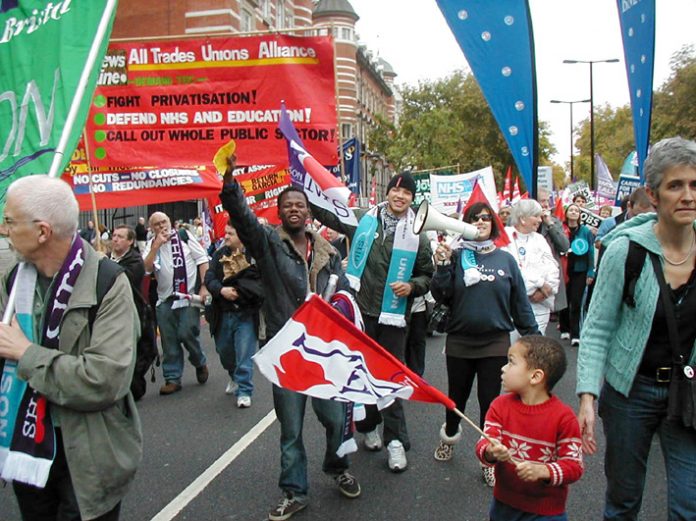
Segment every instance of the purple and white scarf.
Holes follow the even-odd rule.
[[[45,486],[56,451],[54,426],[51,419],[48,400],[16,375],[17,361],[6,361],[0,386],[0,402],[8,404],[0,412],[0,475],[7,481],[14,480],[41,488]],[[76,235],[67,256],[52,283],[46,299],[47,305],[41,329],[40,345],[52,349],[58,349],[60,324],[85,260],[82,240]],[[14,283],[16,317],[23,332],[32,343],[36,342],[36,330],[33,313],[37,276],[35,265],[22,262],[18,268]]]

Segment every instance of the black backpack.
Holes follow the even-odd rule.
[[[131,385],[131,391],[136,401],[144,395],[146,390],[146,375],[149,369],[151,372],[151,381],[155,383],[155,371],[153,363],[159,366],[160,362],[156,342],[156,337],[154,323],[154,313],[151,307],[140,294],[138,290],[133,290],[133,296],[141,323],[141,332],[136,348],[136,357],[135,368]],[[125,271],[115,262],[105,257],[99,260],[97,276],[96,291],[97,302],[88,310],[88,322],[91,335],[98,310],[105,296],[113,285],[118,275]],[[8,294],[11,290],[18,266],[15,266],[8,275],[7,288]]]
[[[622,301],[628,306],[632,308],[636,307],[635,296],[635,291],[637,282],[645,262],[647,251],[644,247],[634,241],[630,241],[625,265],[624,278],[624,284],[622,296]]]

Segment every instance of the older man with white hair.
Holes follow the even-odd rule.
[[[9,186],[3,218],[13,245],[23,262],[3,277],[0,292],[0,307],[8,307],[8,292],[15,293],[15,318],[10,325],[0,324],[0,364],[4,363],[0,402],[10,405],[0,410],[0,427],[14,426],[8,436],[0,437],[0,465],[3,479],[11,480],[23,519],[118,520],[121,501],[134,477],[142,455],[142,437],[138,413],[129,389],[135,361],[135,346],[139,332],[138,321],[128,279],[111,260],[103,258],[77,234],[78,206],[70,187],[62,181],[44,176],[32,176],[19,179]]]
[[[157,323],[159,327],[163,353],[162,367],[165,383],[160,389],[160,395],[169,395],[181,390],[181,379],[183,371],[183,357],[182,344],[189,354],[189,360],[196,369],[196,377],[199,384],[204,384],[208,378],[207,358],[200,344],[200,315],[198,307],[190,306],[195,293],[197,271],[202,282],[209,267],[207,253],[193,235],[183,228],[178,232],[172,229],[170,218],[162,212],[156,212],[151,215],[149,224],[155,236],[147,243],[143,254],[146,273],[154,273],[157,281],[158,300],[156,306]],[[198,295],[202,301],[209,294],[202,283]]]

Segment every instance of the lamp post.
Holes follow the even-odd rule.
[[[595,152],[594,129],[593,89],[593,65],[596,63],[618,63],[620,59],[607,59],[605,60],[563,60],[563,64],[589,64],[590,72],[590,96],[589,100],[590,104],[590,121],[591,143],[591,166],[590,189],[594,191],[595,179],[595,163],[594,158]]]
[[[573,150],[574,146],[573,137],[573,105],[577,103],[583,103],[590,102],[590,99],[586,99],[584,100],[569,101],[557,100],[552,100],[549,102],[556,104],[568,104],[570,109],[570,175],[572,181],[574,177],[574,155]]]

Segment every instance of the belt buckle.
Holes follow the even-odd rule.
[[[656,382],[661,383],[669,383],[671,380],[671,375],[672,367],[660,367],[656,369]]]

